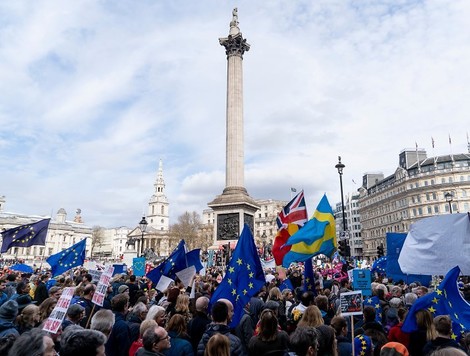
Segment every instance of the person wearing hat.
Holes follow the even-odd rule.
[[[78,304],[73,304],[68,307],[65,319],[62,323],[62,330],[64,331],[68,326],[73,325],[79,325],[82,319],[84,318],[85,314],[85,309],[82,305]]]
[[[406,347],[402,344],[398,342],[389,342],[382,346],[380,353],[380,356],[409,356],[409,353]]]
[[[32,300],[29,294],[21,294],[23,295],[19,295],[15,300],[18,304],[18,309],[19,313],[27,306],[31,304],[36,304],[36,302]]]
[[[129,297],[129,288],[128,286],[124,284],[124,285],[119,286],[118,290],[118,294],[121,294],[126,293]]]
[[[17,330],[15,327],[14,322],[18,314],[18,303],[13,300],[9,300],[3,304],[0,308],[0,337],[11,335],[20,336]]]

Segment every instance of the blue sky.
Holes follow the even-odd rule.
[[[224,187],[225,155],[226,56],[217,38],[227,36],[233,7],[238,7],[240,27],[251,48],[244,58],[245,185],[254,198],[290,199],[290,187],[304,188],[311,213],[325,192],[332,204],[340,200],[338,173],[334,167],[340,154],[343,158],[345,192],[356,191],[364,172],[379,171],[392,175],[398,165],[398,153],[405,148],[414,148],[416,142],[431,155],[467,152],[470,105],[470,3],[464,0],[434,1],[328,1],[180,1],[5,1],[0,3],[0,195],[6,196],[8,212],[45,215],[64,207],[72,219],[76,209],[81,207],[83,220],[90,225],[135,227],[153,192],[159,158],[163,160],[167,196],[170,202],[172,223],[184,210],[201,212]]]

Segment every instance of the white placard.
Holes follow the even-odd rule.
[[[107,289],[109,285],[109,283],[114,271],[114,267],[110,265],[105,267],[105,269],[101,275],[96,289],[93,296],[92,301],[95,305],[103,306],[104,299],[106,295]]]
[[[101,276],[103,272],[104,271],[93,270],[89,270],[88,272],[92,277],[92,282],[97,282],[99,281]]]
[[[194,265],[177,272],[176,273],[176,274],[181,281],[185,287],[189,286],[193,277],[196,273],[196,270]]]
[[[162,275],[157,285],[156,284],[156,289],[162,292],[166,290],[170,284],[170,283],[174,282],[172,279]]]
[[[44,325],[43,330],[51,333],[56,334],[62,323],[65,317],[67,311],[75,292],[75,287],[66,287],[63,291],[57,303]]]

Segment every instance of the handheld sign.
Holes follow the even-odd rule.
[[[43,330],[52,334],[56,334],[64,319],[68,308],[70,306],[71,300],[74,294],[75,287],[66,287],[63,291],[57,303],[44,325]]]
[[[371,284],[372,283],[371,272],[369,269],[353,269],[353,279],[352,284],[354,289],[357,290],[361,290],[364,296],[368,296],[372,295]]]
[[[102,306],[104,301],[109,283],[114,271],[114,267],[112,266],[106,266],[105,269],[101,275],[96,289],[92,299],[92,302],[97,305]]]
[[[342,316],[358,315],[362,315],[362,308],[363,310],[362,301],[362,291],[358,291],[348,292],[340,294],[340,302],[341,312]]]

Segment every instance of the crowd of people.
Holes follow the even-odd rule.
[[[320,271],[316,271],[318,279],[315,290],[304,290],[302,264],[286,270],[292,288],[282,288],[284,282],[275,271],[265,271],[273,277],[254,295],[246,306],[237,325],[231,325],[235,307],[229,300],[223,299],[211,302],[211,296],[220,283],[222,276],[222,267],[208,267],[204,275],[196,274],[190,287],[186,287],[178,279],[162,292],[149,279],[129,274],[118,274],[111,280],[102,308],[91,302],[97,286],[84,268],[77,268],[74,273],[51,278],[51,273],[38,271],[31,275],[4,270],[0,278],[0,355],[20,356],[25,355],[97,356],[204,355],[210,356],[247,355],[290,355],[361,356],[384,355],[470,355],[470,333],[457,340],[452,337],[452,320],[446,315],[434,317],[426,308],[416,314],[418,330],[410,334],[403,332],[401,327],[409,309],[417,299],[431,291],[415,282],[407,285],[401,281],[394,283],[378,278],[372,284],[373,295],[378,296],[380,307],[364,306],[362,315],[352,320],[340,314],[340,294],[351,291],[352,287],[348,278],[322,280]],[[58,331],[53,334],[42,329],[65,287],[75,287],[75,294]]]

